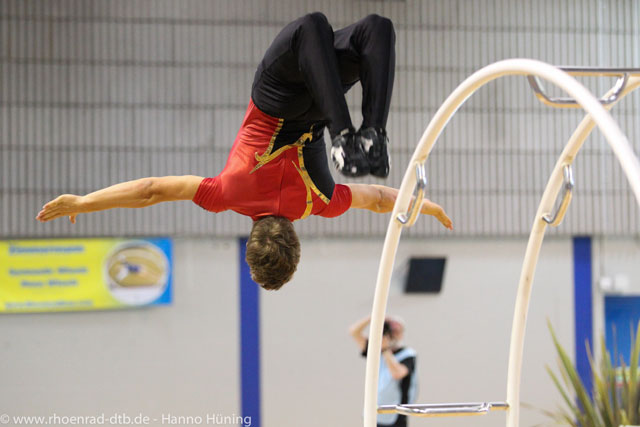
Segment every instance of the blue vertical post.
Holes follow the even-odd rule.
[[[573,242],[574,276],[574,302],[575,324],[575,348],[576,366],[579,376],[590,395],[592,395],[593,381],[591,370],[587,354],[586,343],[588,340],[590,349],[593,355],[593,351],[592,300],[592,262],[591,237],[574,237]]]
[[[245,260],[247,238],[239,238],[240,290],[240,321],[241,343],[240,351],[241,355],[241,405],[242,417],[251,417],[251,427],[261,427],[261,399],[260,364],[260,337],[259,286],[252,280],[249,267]]]

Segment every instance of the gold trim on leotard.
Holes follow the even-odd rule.
[[[261,167],[266,164],[281,153],[286,150],[286,146],[282,147],[274,153],[271,153],[277,137],[284,123],[284,119],[280,118],[277,125],[271,138],[268,146],[264,153],[260,155],[255,151],[255,158],[258,163],[252,170],[250,174],[254,172]]]
[[[292,148],[297,148],[298,164],[297,166],[293,160],[292,163],[300,175],[305,185],[307,191],[306,202],[306,207],[304,212],[300,219],[308,217],[311,213],[313,206],[312,192],[316,194],[327,206],[331,201],[317,187],[311,178],[304,164],[303,150],[305,143],[312,140],[313,136],[313,125],[309,132],[302,134],[298,140],[292,144],[285,145],[272,153],[275,140],[281,129],[283,124],[283,119],[279,119],[278,125],[272,137],[268,147],[262,155],[255,153],[255,157],[258,163],[252,170],[250,174],[254,172],[280,155],[284,152]]]
[[[303,146],[298,146],[298,163],[299,167],[291,161],[300,175],[300,176],[304,182],[305,187],[307,187],[307,206],[304,212],[300,218],[301,219],[305,218],[311,215],[311,210],[313,207],[313,200],[311,197],[311,191],[313,191],[324,203],[328,205],[330,201],[328,197],[323,194],[313,181],[309,175],[309,173],[304,165],[304,156],[302,152]]]

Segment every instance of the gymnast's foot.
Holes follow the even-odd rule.
[[[390,160],[388,152],[388,138],[385,130],[381,128],[367,127],[358,131],[356,139],[363,149],[367,156],[370,173],[376,177],[387,178],[389,174],[390,166]]]
[[[347,128],[334,137],[332,141],[331,156],[337,170],[347,177],[358,177],[366,175],[370,172],[369,162],[361,144],[353,129]]]

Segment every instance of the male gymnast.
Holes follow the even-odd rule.
[[[323,138],[324,127],[328,127],[332,138],[332,158],[338,170],[346,176],[360,176],[370,173],[381,178],[388,175],[389,163],[385,128],[393,83],[395,34],[390,20],[373,14],[335,33],[322,13],[311,13],[289,24],[281,31],[268,49],[256,72],[249,105],[223,171],[217,177],[183,176],[148,177],[117,184],[83,196],[64,194],[45,204],[36,218],[43,223],[66,215],[73,224],[78,214],[114,208],[140,208],[167,201],[190,200],[212,213],[230,210],[251,217],[254,222],[247,245],[246,257],[254,280],[266,289],[276,290],[292,278],[300,258],[300,244],[292,222],[313,215],[336,218],[350,208],[366,209],[380,213],[392,211],[397,194],[396,189],[378,185],[356,184],[341,185],[335,183],[330,173]],[[359,132],[354,131],[343,94],[359,80],[363,88],[363,122]],[[435,216],[445,227],[452,229],[452,222],[440,206],[425,199],[421,208],[421,213]]]

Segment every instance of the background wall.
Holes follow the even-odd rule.
[[[162,414],[201,416],[208,413],[239,414],[239,350],[237,254],[235,241],[176,241],[174,256],[174,301],[171,306],[132,310],[77,313],[3,315],[0,324],[0,349],[2,361],[0,371],[3,381],[0,391],[0,412],[12,415],[91,415],[125,413],[132,416],[142,413],[159,419],[149,425],[161,425]]]
[[[418,401],[426,403],[501,400],[505,397],[509,339],[517,284],[526,243],[521,240],[462,240],[404,240],[399,249],[387,313],[399,315],[408,323],[405,342],[417,350],[420,387]],[[290,426],[302,421],[305,426],[355,426],[361,423],[365,361],[347,333],[348,326],[370,312],[382,242],[374,240],[350,242],[304,241],[302,263],[293,283],[278,294],[263,293],[264,379],[264,401],[265,424],[271,426]],[[570,240],[547,240],[538,267],[528,323],[522,384],[522,400],[539,408],[554,409],[560,400],[544,370],[545,363],[555,367],[555,354],[546,324],[548,318],[571,355],[573,351],[572,257]],[[407,260],[411,256],[447,256],[442,293],[437,295],[409,296],[401,292]],[[504,423],[504,414],[496,413],[471,420],[464,418],[412,419],[412,425],[465,426],[495,426]],[[537,411],[522,409],[521,425],[530,426],[546,420]]]
[[[180,239],[175,242],[175,303],[169,307],[113,312],[3,316],[0,328],[1,367],[0,412],[15,415],[90,415],[100,413],[146,414],[159,419],[163,414],[198,415],[215,412],[230,415],[239,411],[239,359],[237,241]],[[361,424],[365,362],[346,331],[351,323],[369,313],[382,244],[381,240],[304,240],[302,262],[294,280],[279,292],[261,292],[263,425],[270,427],[356,426]],[[405,240],[400,247],[388,311],[404,318],[407,324],[406,343],[417,349],[421,402],[500,400],[505,398],[508,348],[515,293],[526,242],[518,240]],[[522,401],[550,410],[561,400],[544,372],[545,363],[554,365],[554,352],[545,321],[549,319],[571,354],[573,334],[571,243],[567,238],[546,242],[538,268],[527,332],[522,389]],[[400,292],[409,256],[447,256],[442,294],[429,296],[407,296]],[[468,418],[447,420],[415,419],[411,425],[469,426]],[[501,425],[505,416],[500,413],[472,420],[474,426]],[[522,409],[522,426],[533,425],[544,420],[538,411]]]
[[[214,0],[1,0],[0,11],[0,234],[25,236],[86,235],[177,233],[183,235],[234,236],[247,231],[247,221],[232,214],[209,215],[186,204],[161,206],[138,212],[108,212],[81,219],[75,228],[61,221],[43,226],[31,221],[43,203],[61,193],[84,193],[123,180],[152,175],[184,174],[215,175],[221,170],[248,103],[254,71],[270,41],[285,23],[309,11],[322,10],[337,29],[375,11],[393,19],[397,34],[397,73],[389,123],[393,163],[389,185],[398,185],[414,146],[440,103],[465,77],[484,65],[503,58],[530,57],[553,63],[592,66],[640,66],[640,2],[629,0],[518,1],[511,0],[451,1],[429,0],[384,1]],[[538,103],[522,77],[503,78],[479,91],[453,119],[429,161],[429,196],[445,205],[457,221],[457,235],[526,235],[541,193],[555,159],[583,113],[553,110]],[[577,196],[561,234],[639,232],[637,216],[627,214],[633,205],[626,182],[608,149],[596,135],[576,162]],[[316,236],[341,235],[382,236],[386,221],[366,212],[341,221],[307,220],[299,227],[302,234]],[[615,108],[615,116],[632,141],[637,140],[639,97],[632,96]],[[438,226],[422,223],[410,231],[416,237],[444,233]],[[359,89],[348,95],[355,123],[359,123]],[[597,93],[604,93],[611,80],[584,80]]]

